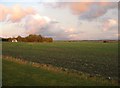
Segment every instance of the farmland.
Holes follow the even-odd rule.
[[[3,56],[11,56],[16,58],[20,58],[24,60],[35,62],[42,64],[49,64],[54,66],[59,67],[76,70],[81,72],[90,74],[94,76],[97,75],[107,78],[109,77],[114,80],[117,80],[118,74],[117,76],[118,54],[118,43],[111,43],[93,42],[62,42],[44,43],[19,43],[3,42],[2,45],[2,50]]]
[[[36,67],[36,66],[29,63],[25,63],[18,60],[14,58],[8,57],[7,58],[3,58],[3,86],[115,86],[117,85],[115,81],[106,80],[102,78],[96,77],[92,77],[92,78],[90,77],[86,74],[77,75],[76,73],[67,73],[63,71],[56,71],[48,70],[42,67]]]

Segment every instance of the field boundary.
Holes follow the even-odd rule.
[[[35,67],[46,70],[51,71],[57,73],[59,73],[57,72],[65,74],[78,77],[82,79],[89,79],[93,81],[99,81],[97,82],[101,81],[106,82],[111,82],[109,83],[118,85],[118,82],[115,80],[110,79],[112,80],[108,79],[107,79],[103,77],[98,75],[99,76],[93,75],[91,75],[87,73],[85,73],[71,69],[68,69],[60,67],[56,67],[49,64],[43,64],[35,62],[33,62],[25,60],[19,58],[15,58],[10,56],[4,56],[3,54],[2,59],[8,60],[6,61],[10,61],[21,64],[27,64],[32,66]]]

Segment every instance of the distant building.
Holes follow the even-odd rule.
[[[18,42],[17,39],[12,39],[12,42]]]

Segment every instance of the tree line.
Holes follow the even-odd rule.
[[[17,38],[8,38],[6,39],[2,38],[2,42],[3,41],[13,42],[11,41],[15,39],[19,42],[53,42],[53,38],[49,37],[44,37],[40,35],[30,34],[29,36],[25,37],[18,36]]]

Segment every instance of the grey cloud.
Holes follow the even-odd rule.
[[[107,13],[110,9],[113,9],[118,7],[118,3],[116,2],[88,2],[90,3],[86,2],[76,2],[78,3],[74,2],[57,2],[53,3],[49,3],[45,4],[45,6],[55,8],[68,8],[69,7],[73,14],[80,16],[79,17],[79,19],[86,20],[92,20],[102,16]]]
[[[95,3],[91,6],[89,10],[79,15],[79,19],[88,20],[90,21],[91,20],[95,19],[104,15],[111,9],[113,9],[117,7],[117,3],[113,2],[112,4],[104,6],[99,5],[99,3]]]

